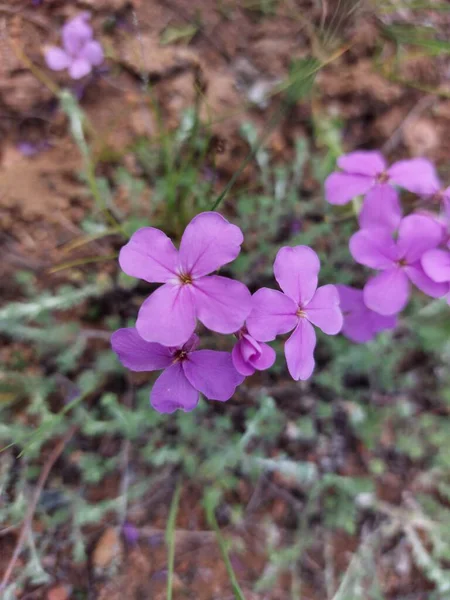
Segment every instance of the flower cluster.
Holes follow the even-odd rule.
[[[58,71],[67,69],[71,78],[77,80],[91,73],[93,67],[99,66],[103,62],[104,58],[103,50],[99,42],[93,40],[93,31],[91,27],[88,23],[90,17],[89,13],[85,12],[67,22],[62,29],[62,48],[53,46],[48,48],[45,53],[45,59],[48,67],[53,70]]]
[[[244,238],[240,229],[215,212],[205,212],[196,216],[185,229],[178,251],[163,231],[152,227],[145,227],[138,230],[120,251],[119,262],[124,273],[151,283],[162,284],[144,302],[140,308],[135,327],[119,329],[111,337],[112,347],[123,365],[133,371],[164,370],[151,389],[151,405],[161,413],[170,413],[177,409],[190,411],[197,405],[200,392],[209,400],[227,401],[233,395],[236,387],[257,370],[264,370],[272,366],[276,358],[274,349],[267,344],[277,336],[294,330],[285,345],[285,354],[289,372],[295,380],[310,378],[314,367],[314,351],[316,340],[313,324],[329,335],[338,334],[343,320],[339,305],[339,293],[334,285],[318,286],[320,262],[315,252],[307,246],[285,247],[278,252],[274,265],[274,275],[283,292],[264,288],[252,295],[241,282],[212,273],[237,258]],[[222,334],[233,334],[237,340],[231,353],[211,350],[198,350],[199,338],[194,332],[198,321],[212,331]]]
[[[449,297],[450,281],[450,260],[448,227],[450,223],[450,188],[443,189],[432,163],[422,158],[398,161],[388,168],[382,155],[375,151],[360,151],[341,156],[338,160],[339,172],[332,173],[325,182],[326,199],[332,204],[343,205],[358,196],[364,196],[362,207],[358,217],[360,228],[350,239],[350,252],[355,261],[378,272],[367,281],[362,291],[345,286],[338,286],[344,318],[343,334],[357,342],[364,342],[373,338],[377,332],[396,327],[396,317],[407,305],[412,285],[432,298]],[[398,188],[417,194],[430,206],[438,204],[439,213],[422,210],[403,217]]]

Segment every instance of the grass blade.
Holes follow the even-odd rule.
[[[178,483],[173,496],[170,508],[168,520],[166,529],[165,540],[168,547],[168,565],[167,588],[167,600],[172,600],[173,588],[174,558],[175,560],[175,529],[177,513],[178,513],[179,502],[181,491],[181,482]]]

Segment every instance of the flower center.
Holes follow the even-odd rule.
[[[388,173],[384,172],[382,172],[377,175],[376,179],[378,183],[383,184],[387,183],[389,181],[389,177]]]
[[[298,309],[296,313],[296,317],[297,316],[300,318],[306,318],[307,315],[305,311],[300,307],[298,307]]]
[[[193,280],[191,276],[192,275],[181,273],[177,275],[180,281],[183,285],[192,284]]]
[[[173,363],[181,362],[187,358],[188,352],[184,350],[178,350],[173,354],[174,358]]]
[[[407,260],[404,258],[401,259],[397,261],[397,265],[401,267],[406,267],[408,264]]]

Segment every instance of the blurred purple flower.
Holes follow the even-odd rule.
[[[89,13],[82,13],[65,24],[62,29],[62,48],[52,46],[45,51],[45,60],[50,69],[57,71],[68,69],[70,76],[74,79],[79,79],[90,73],[93,67],[101,64],[104,59],[104,55],[103,50],[99,42],[93,40],[93,31],[91,27],[87,22],[90,17]]]
[[[232,351],[232,358],[234,366],[239,373],[245,376],[249,376],[254,374],[255,370],[264,370],[270,368],[275,361],[276,355],[275,351],[267,344],[263,342],[259,342],[248,333],[245,327],[236,333],[238,340]]]
[[[325,334],[336,335],[342,327],[343,319],[339,306],[339,295],[335,286],[327,285],[317,288],[320,263],[318,256],[312,249],[306,246],[280,248],[274,263],[274,275],[284,293],[266,288],[259,289],[252,298],[253,308],[247,320],[248,331],[255,339],[267,342],[273,340],[278,335],[294,330],[285,345],[285,354],[290,375],[296,380],[306,380],[311,376],[315,364],[313,355],[316,342],[315,332],[312,324],[317,325]]]
[[[448,285],[434,282],[426,273],[421,264],[421,259],[425,252],[438,246],[442,240],[442,228],[436,221],[425,216],[417,214],[413,214],[403,218],[399,226],[397,241],[394,240],[390,231],[382,228],[362,229],[353,235],[350,240],[350,251],[356,262],[380,271],[380,273],[368,281],[364,288],[364,301],[367,307],[382,315],[393,315],[401,311],[408,302],[410,290],[410,281],[426,294],[432,297],[439,297],[445,295]]]
[[[22,141],[17,144],[17,148],[22,155],[26,157],[31,157],[43,151],[50,149],[51,145],[48,141],[32,142]]]
[[[379,151],[357,151],[338,157],[337,164],[341,171],[332,173],[325,181],[325,197],[330,204],[342,205],[347,203],[358,195],[364,195],[365,199],[359,218],[359,223],[362,228],[367,229],[374,226],[387,228],[392,231],[397,228],[402,217],[402,213],[397,190],[393,186],[399,186],[409,191],[423,195],[433,193],[433,179],[434,167],[431,162],[426,159],[420,158],[398,161],[388,168],[385,159]]]
[[[130,546],[135,546],[140,536],[138,529],[131,523],[126,522],[123,524],[122,531],[123,535],[126,541]]]
[[[185,229],[178,251],[165,233],[152,227],[144,227],[135,232],[129,241],[120,251],[119,262],[122,269],[127,275],[140,278],[148,282],[164,284],[149,296],[140,308],[136,325],[139,335],[148,342],[155,342],[169,346],[178,346],[186,342],[193,333],[198,319],[208,328],[216,332],[229,334],[241,329],[251,309],[251,294],[243,283],[227,278],[209,274],[235,259],[239,254],[243,236],[240,229],[215,212],[205,212],[196,216]]]
[[[364,302],[363,290],[340,284],[335,286],[338,290],[340,298],[340,306],[343,314],[344,320],[343,328],[341,333],[350,340],[357,343],[364,343],[371,340],[380,332],[384,330],[394,329],[397,325],[397,320],[396,316],[384,316],[377,313],[367,307]]]
[[[171,413],[178,409],[189,412],[197,406],[200,392],[209,400],[227,401],[232,397],[236,388],[245,378],[235,370],[230,353],[208,350],[196,350],[199,339],[195,334],[182,346],[168,348],[157,343],[146,342],[139,335],[135,328],[122,328],[113,333],[111,339],[112,348],[123,365],[133,371],[151,371],[164,369],[152,388],[150,400],[154,409],[161,413]]]

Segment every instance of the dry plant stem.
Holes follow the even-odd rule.
[[[54,465],[63,452],[66,445],[75,433],[77,426],[72,426],[66,434],[58,443],[53,450],[47,460],[41,472],[33,495],[23,522],[14,552],[4,574],[0,587],[0,592],[5,590],[13,572],[17,561],[22,551],[35,512],[41,493],[49,475]]]

